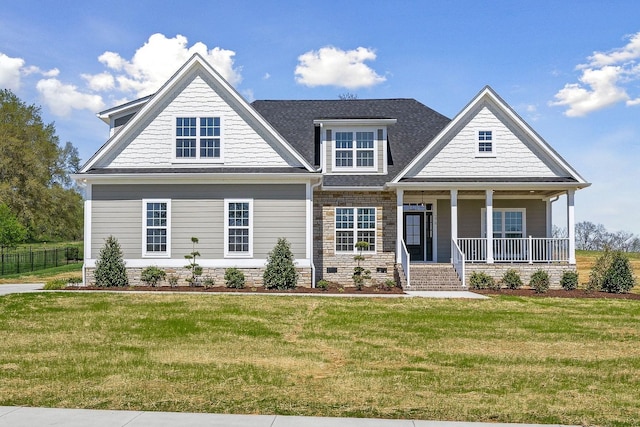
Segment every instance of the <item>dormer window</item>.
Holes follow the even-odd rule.
[[[335,141],[335,164],[336,168],[353,168],[355,158],[355,167],[360,168],[370,168],[374,167],[375,149],[374,132],[336,132]]]
[[[177,117],[175,124],[175,134],[176,138],[175,153],[176,160],[184,160],[193,159],[205,161],[220,161],[222,157],[221,136],[221,121],[220,117]]]
[[[492,156],[495,154],[494,149],[494,145],[493,134],[491,130],[482,130],[478,132],[477,151],[478,155],[483,156]]]

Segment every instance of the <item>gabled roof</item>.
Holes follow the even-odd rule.
[[[85,173],[93,168],[97,162],[119,146],[125,139],[129,131],[141,123],[151,114],[162,106],[165,99],[169,98],[174,91],[179,88],[184,77],[195,71],[202,72],[215,81],[220,90],[225,91],[224,95],[233,101],[235,107],[243,110],[265,133],[270,134],[277,143],[281,145],[285,152],[302,164],[307,171],[314,172],[313,166],[301,155],[262,117],[246,102],[239,93],[196,52],[153,96],[131,102],[105,111],[99,114],[111,114],[133,106],[141,108],[124,126],[122,130],[114,134],[87,162],[82,168],[80,173]]]
[[[508,120],[524,132],[546,157],[566,173],[566,182],[575,182],[580,188],[590,185],[539,135],[489,86],[485,86],[459,114],[445,127],[439,133],[424,149],[395,176],[391,183],[429,181],[433,183],[434,179],[417,179],[410,176],[411,173],[424,166],[429,155],[440,147],[443,141],[456,132],[460,125],[469,119],[484,102],[489,102],[503,113]],[[473,181],[492,182],[492,178],[473,178]],[[447,181],[456,182],[454,178],[443,177],[438,179],[442,182]],[[546,178],[545,181],[556,182],[553,178]],[[513,178],[507,180],[514,182]],[[532,178],[533,182],[538,180]]]
[[[449,122],[448,118],[413,99],[358,99],[358,100],[258,100],[251,104],[308,162],[313,163],[315,154],[314,139],[314,120],[367,119],[397,119],[396,123],[387,127],[388,145],[388,175],[324,175],[323,186],[347,187],[362,186],[381,187],[402,170]]]

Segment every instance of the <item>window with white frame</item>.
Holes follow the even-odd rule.
[[[493,208],[493,238],[522,238],[526,237],[526,210],[522,208]],[[482,213],[482,228],[486,231],[485,219],[486,215],[486,209],[483,208]]]
[[[148,256],[170,256],[170,200],[151,200],[147,199],[143,201],[143,215],[144,219],[143,224],[143,255]]]
[[[253,200],[249,199],[225,199],[225,256],[232,257],[252,257],[252,252],[253,234],[252,230],[253,224],[252,218],[253,214]]]
[[[363,249],[364,252],[375,252],[376,248],[376,208],[335,208],[335,252],[358,252],[355,244],[358,242],[367,242],[369,245],[367,249]]]
[[[376,165],[376,143],[373,131],[337,131],[335,134],[335,144],[334,148],[335,162],[334,164],[336,169],[375,169]]]
[[[220,117],[177,117],[175,125],[176,148],[175,155],[176,159],[221,160],[222,149],[221,144],[221,121]]]
[[[494,147],[493,132],[490,130],[478,130],[478,135],[477,150],[479,155],[490,155],[494,154]]]

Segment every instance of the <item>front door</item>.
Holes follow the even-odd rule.
[[[425,261],[425,251],[424,212],[404,212],[404,240],[410,256],[410,261]]]

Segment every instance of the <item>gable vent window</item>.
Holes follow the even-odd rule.
[[[220,117],[177,117],[175,126],[176,146],[175,155],[176,159],[221,160],[221,121]]]
[[[493,154],[494,152],[493,136],[492,131],[485,130],[478,132],[478,154]]]

